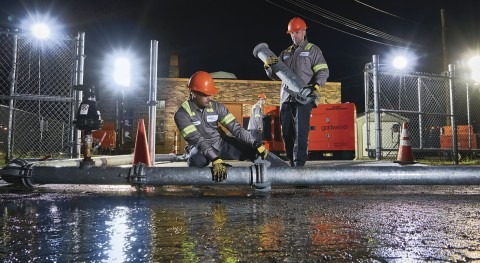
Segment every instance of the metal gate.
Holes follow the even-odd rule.
[[[82,84],[84,34],[80,33],[75,37],[57,35],[45,40],[39,40],[30,34],[16,30],[0,30],[0,151],[6,161],[16,158],[41,158],[46,157],[63,158],[77,156],[78,140],[78,133],[72,125],[72,119],[78,104],[79,95],[72,87],[77,84]]]
[[[383,159],[391,159],[396,158],[399,147],[401,132],[400,128],[403,122],[409,122],[410,141],[415,158],[442,157],[453,157],[453,161],[458,161],[458,157],[469,156],[476,156],[478,150],[477,135],[480,131],[480,95],[478,89],[472,89],[473,85],[470,80],[455,73],[455,65],[450,65],[449,71],[439,75],[415,72],[394,70],[393,68],[378,63],[378,58],[374,57],[373,62],[367,64],[364,71],[365,81],[365,124],[358,129],[363,129],[365,142],[364,146],[370,158]]]

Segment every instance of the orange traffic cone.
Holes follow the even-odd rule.
[[[152,164],[148,148],[147,138],[146,135],[144,121],[143,119],[139,119],[137,131],[136,140],[134,149],[133,164],[142,163],[146,164],[147,166],[151,166]]]
[[[400,145],[398,153],[397,159],[395,163],[406,164],[410,164],[417,163],[413,161],[413,156],[412,151],[411,142],[409,138],[410,135],[408,129],[408,123],[403,121],[402,130],[400,141]]]

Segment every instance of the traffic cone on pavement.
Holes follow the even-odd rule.
[[[403,122],[399,149],[397,159],[394,163],[406,164],[410,164],[417,163],[413,161],[413,157],[411,143],[409,136],[410,136],[408,129],[408,124],[407,122]]]
[[[147,139],[145,130],[144,119],[139,119],[137,131],[136,140],[134,149],[133,164],[142,163],[146,164],[147,166],[151,166],[152,164],[149,152],[148,147]]]

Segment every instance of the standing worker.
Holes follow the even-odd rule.
[[[263,104],[265,104],[266,100],[266,95],[264,94],[260,94],[259,93],[257,102],[252,106],[251,113],[247,129],[252,134],[256,141],[258,141],[262,142],[263,140]]]
[[[210,74],[203,71],[198,71],[192,75],[187,85],[189,89],[189,99],[182,104],[173,116],[176,124],[182,136],[188,144],[187,151],[189,153],[188,166],[199,167],[206,167],[212,161],[212,180],[219,182],[227,178],[227,169],[230,165],[226,164],[222,159],[239,160],[244,160],[248,159],[254,161],[258,155],[264,159],[267,155],[267,151],[262,142],[255,141],[252,135],[239,124],[234,117],[223,104],[212,100],[213,95],[217,95],[218,91]],[[219,123],[227,129],[234,136],[228,136],[219,128]]]
[[[280,121],[282,129],[282,135],[286,151],[286,155],[291,166],[304,166],[308,156],[308,137],[310,126],[310,118],[312,107],[316,107],[318,103],[320,95],[320,87],[325,84],[329,75],[329,70],[327,64],[319,47],[313,44],[308,42],[306,35],[307,26],[304,20],[298,17],[294,17],[289,21],[287,33],[291,37],[293,44],[280,53],[279,57],[267,57],[264,67],[267,74],[271,79],[278,80],[280,79],[272,72],[271,65],[277,64],[279,59],[307,84],[307,87],[312,90],[312,94],[316,97],[311,103],[303,104],[299,103],[284,90],[287,86],[283,81],[280,96]]]

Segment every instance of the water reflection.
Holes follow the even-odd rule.
[[[455,202],[418,199],[390,198],[379,199],[371,196],[353,196],[349,193],[322,194],[317,190],[307,190],[302,194],[274,194],[269,199],[243,195],[237,196],[191,196],[139,195],[135,193],[118,195],[94,194],[76,194],[72,195],[53,193],[3,195],[0,201],[0,260],[4,262],[218,262],[258,262],[335,260],[344,262],[378,260],[400,260],[421,259],[460,260],[478,257],[479,223],[478,197]],[[450,231],[452,221],[461,224]],[[468,213],[469,217],[463,217],[457,212]]]

